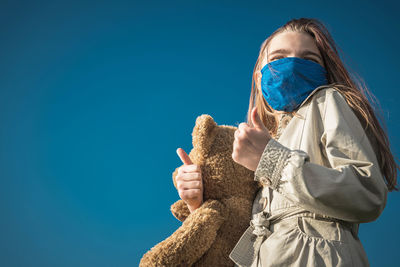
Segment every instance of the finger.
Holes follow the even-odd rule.
[[[234,138],[237,139],[239,135],[239,129],[238,129],[236,130],[235,130],[234,134]]]
[[[259,129],[266,130],[266,128],[261,119],[257,111],[257,109],[255,106],[252,110],[251,115],[252,123],[254,127]]]
[[[197,189],[201,189],[202,187],[202,183],[199,181],[184,181],[178,185],[178,189],[181,190],[186,190]]]
[[[249,129],[249,125],[246,123],[243,122],[238,125],[239,132],[241,131],[245,131],[248,127]]]
[[[182,148],[178,148],[177,151],[176,151],[182,162],[186,165],[188,165],[193,164],[193,163],[190,158],[187,154]]]
[[[235,130],[234,136],[233,147],[240,148],[238,147],[246,144],[251,145],[251,143],[249,139],[248,140],[247,135],[242,132],[240,132],[237,130],[236,132]]]
[[[191,173],[195,172],[193,173],[201,172],[201,167],[200,169],[199,165],[195,164],[191,164],[189,165],[183,165],[181,168],[181,172],[184,173]]]
[[[201,190],[199,189],[190,189],[188,190],[183,190],[179,192],[180,197],[183,199],[197,199],[201,197]]]
[[[179,180],[191,181],[196,180],[200,180],[202,179],[201,174],[197,172],[192,172],[194,173],[183,173],[179,175]]]
[[[241,132],[238,128],[234,133],[234,141],[238,141],[237,142],[244,140],[248,140],[247,139],[248,134],[250,134],[249,129],[248,127],[246,131],[248,131],[247,133],[244,131],[242,130]]]

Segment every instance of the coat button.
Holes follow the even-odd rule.
[[[283,124],[286,126],[289,122],[289,118],[284,118],[283,120]]]
[[[264,185],[270,186],[270,180],[266,177],[262,177],[262,181]]]

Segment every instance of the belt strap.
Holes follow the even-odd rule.
[[[231,252],[229,256],[238,266],[251,266],[257,254],[264,239],[269,237],[272,233],[269,229],[270,222],[267,218],[266,213],[262,212],[255,214],[255,218],[250,221],[250,226],[246,230],[237,243]]]
[[[247,267],[251,266],[259,251],[262,242],[272,234],[269,228],[271,224],[273,224],[281,220],[293,217],[299,217],[299,216],[330,220],[331,221],[336,221],[349,228],[354,233],[356,226],[352,223],[329,217],[309,212],[305,212],[302,210],[295,209],[293,210],[288,210],[284,213],[272,216],[268,216],[268,213],[264,211],[254,214],[249,226],[234,247],[229,256],[231,260],[241,267]]]

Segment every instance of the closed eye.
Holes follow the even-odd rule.
[[[283,58],[283,56],[278,56],[273,58],[269,61],[271,62],[277,60],[281,58]],[[319,64],[320,64],[318,61],[312,58],[303,58],[309,60],[310,60]]]
[[[282,56],[277,56],[279,57],[275,57],[270,60],[271,62],[278,59],[283,58]]]
[[[305,58],[305,59],[313,61],[317,63],[320,63],[318,61],[312,58]]]

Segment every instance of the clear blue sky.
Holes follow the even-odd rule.
[[[0,234],[0,261],[2,266],[135,266],[147,250],[170,235],[181,224],[170,213],[170,207],[179,197],[172,183],[172,173],[181,163],[175,151],[179,147],[191,151],[191,134],[196,117],[202,114],[211,114],[217,123],[233,125],[245,121],[251,85],[251,75],[262,41],[278,27],[291,18],[314,17],[325,23],[343,52],[342,56],[349,67],[360,75],[381,102],[393,151],[400,157],[399,87],[398,83],[400,55],[398,49],[400,24],[398,18],[399,4],[393,1],[120,1],[0,1],[0,8]],[[386,209],[377,221],[360,226],[360,236],[372,266],[396,266],[399,238],[399,193],[390,193]]]

